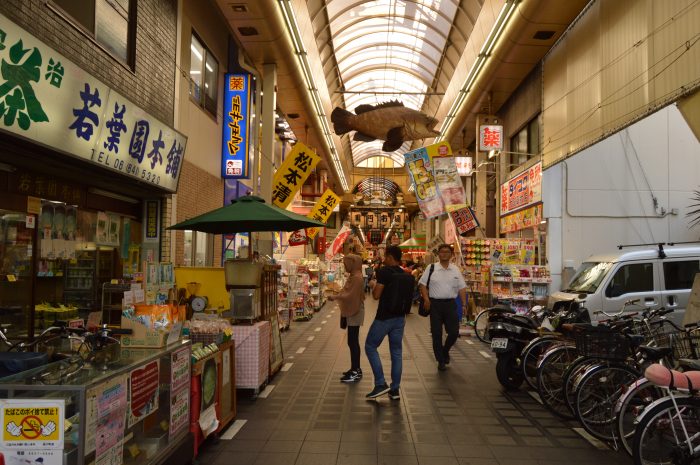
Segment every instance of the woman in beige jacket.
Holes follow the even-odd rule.
[[[345,317],[347,321],[347,339],[351,357],[351,369],[343,373],[342,382],[358,382],[362,377],[362,371],[360,367],[360,357],[359,330],[363,323],[364,319],[364,278],[362,274],[362,259],[359,255],[353,254],[347,254],[343,260],[345,268],[349,275],[346,280],[345,285],[339,293],[333,296],[328,296],[329,300],[338,302],[341,314],[341,317]]]

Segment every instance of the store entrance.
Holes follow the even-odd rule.
[[[34,230],[29,227],[33,224],[26,213],[0,209],[0,327],[7,331],[8,337],[12,339],[27,336],[31,307],[32,258]]]

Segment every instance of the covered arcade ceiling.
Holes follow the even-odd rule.
[[[299,114],[298,118],[287,120],[296,135],[308,134],[306,144],[316,148],[333,177],[335,190],[350,193],[366,177],[367,166],[387,166],[387,162],[377,163],[374,157],[389,157],[394,167],[403,166],[403,153],[434,140],[406,142],[395,152],[388,153],[381,150],[382,141],[362,142],[352,140],[352,134],[340,136],[333,133],[330,115],[336,106],[351,111],[363,104],[373,105],[391,100],[399,100],[406,106],[436,118],[440,139],[449,140],[455,151],[474,141],[475,115],[496,112],[586,5],[586,0],[250,0],[215,0],[244,51],[246,58],[262,75],[263,63],[276,63],[278,76],[278,107],[283,114]],[[407,177],[397,176],[394,180],[403,192],[407,192]]]

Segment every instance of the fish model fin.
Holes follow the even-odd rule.
[[[355,108],[355,114],[359,115],[360,114],[375,110],[375,106],[367,104],[363,104]]]
[[[386,152],[392,152],[400,148],[404,141],[402,135],[403,130],[403,126],[399,126],[391,129],[388,131],[387,136],[385,142],[382,147],[382,150]]]
[[[384,108],[395,107],[404,107],[403,103],[397,100],[386,102],[374,106],[374,109]]]
[[[331,114],[331,120],[334,126],[334,130],[337,135],[345,134],[351,131],[355,130],[352,126],[350,121],[354,115],[350,112],[339,107],[336,107]]]
[[[362,133],[358,131],[354,134],[353,139],[355,141],[366,142],[370,142],[376,140],[375,137]]]

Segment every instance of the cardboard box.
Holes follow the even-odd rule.
[[[181,323],[175,324],[170,331],[157,330],[153,330],[138,322],[127,318],[121,317],[121,329],[130,329],[134,332],[130,335],[125,335],[121,336],[121,346],[125,347],[140,348],[161,348],[179,339],[182,327]]]

